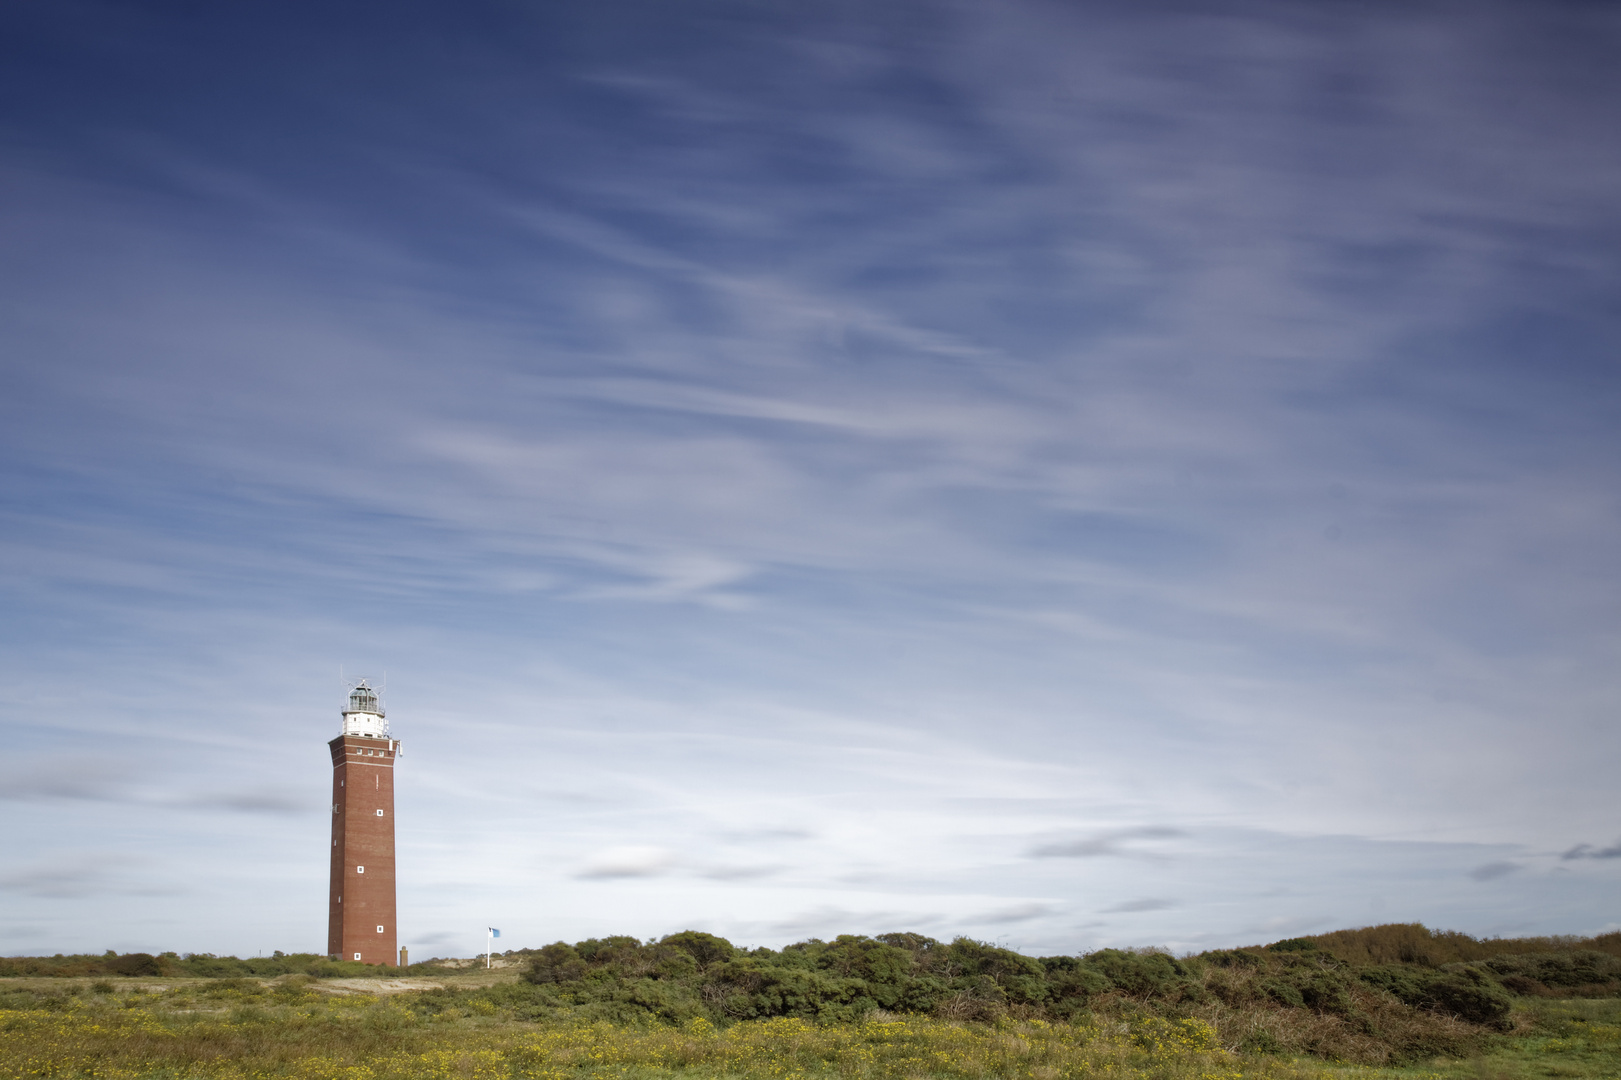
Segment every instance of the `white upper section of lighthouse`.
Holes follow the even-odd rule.
[[[361,680],[350,692],[347,707],[342,710],[343,734],[388,739],[390,735],[385,712],[374,689],[369,686],[366,680]]]

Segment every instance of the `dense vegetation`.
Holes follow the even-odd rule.
[[[777,950],[740,948],[717,936],[690,931],[652,941],[615,937],[508,952],[506,958],[523,964],[521,980],[459,989],[446,984],[393,998],[377,1016],[405,1026],[471,1018],[538,1030],[655,1031],[754,1031],[793,1020],[803,1046],[836,1038],[806,1032],[901,1023],[905,1039],[947,1039],[946,1029],[1037,1032],[1050,1054],[1127,1054],[1160,1037],[1259,1058],[1304,1054],[1335,1061],[1382,1065],[1465,1058],[1537,1029],[1527,1016],[1548,1015],[1559,999],[1621,998],[1621,933],[1594,938],[1483,939],[1395,924],[1176,958],[1161,951],[1104,949],[1086,955],[1037,958],[963,938],[947,943],[912,933],[814,940]],[[11,1017],[134,1009],[182,1018],[230,1008],[233,1016],[281,1016],[300,1025],[346,1007],[312,991],[324,976],[451,974],[450,962],[430,961],[408,969],[370,968],[305,954],[252,958],[111,954],[0,959],[0,975],[34,978],[0,991],[0,1006]],[[116,976],[192,980],[147,996]],[[80,976],[54,983],[39,976]]]
[[[1239,1065],[1252,1080],[1309,1080],[1309,1072],[1280,1058],[1244,1062],[1221,1049],[1205,1024],[1148,1020],[1120,1029],[1039,1023],[957,1024],[925,1018],[872,1018],[856,1024],[818,1025],[791,1017],[740,1023],[721,1029],[700,1018],[684,1026],[517,1023],[482,994],[438,995],[426,1010],[419,995],[346,997],[312,994],[296,985],[253,989],[224,980],[204,989],[182,988],[135,999],[101,992],[76,995],[67,1007],[0,1012],[0,1080],[33,1080],[41,1076],[87,1080],[571,1080],[651,1080],[678,1076],[748,1080],[878,1080],[891,1077],[949,1080],[1063,1080],[1103,1074],[1121,1080],[1239,1080]]]
[[[795,1016],[825,1024],[854,1022],[877,1012],[928,1015],[954,1021],[1135,1022],[1145,1017],[1198,1021],[1212,1025],[1224,1045],[1257,1052],[1303,1052],[1347,1061],[1388,1062],[1470,1053],[1492,1032],[1509,1031],[1515,995],[1595,997],[1621,994],[1621,933],[1594,939],[1479,939],[1412,926],[1378,927],[1179,958],[1156,951],[1101,950],[1084,956],[1034,958],[964,938],[945,943],[913,933],[807,941],[780,950],[740,949],[713,935],[687,931],[652,943],[619,936],[530,950],[525,979],[539,991],[524,1006],[537,1018],[581,1017],[629,1024],[647,1018],[682,1024],[699,1017],[717,1023]]]
[[[857,1023],[824,1024],[786,1016],[716,1025],[700,1017],[683,1024],[536,1021],[524,1017],[538,988],[507,981],[503,985],[383,995],[353,992],[354,982],[340,986],[297,975],[271,979],[189,979],[158,986],[148,979],[16,979],[0,987],[0,1080],[547,1080],[1248,1080],[1348,1080],[1352,1070],[1332,1061],[1235,1049],[1212,1022],[1140,1014],[1119,1018],[1102,1013],[1068,1023],[1003,1018],[991,1024],[873,1013]],[[1439,1053],[1403,1070],[1383,1065],[1355,1072],[1369,1080],[1607,1080],[1621,1070],[1621,999],[1557,999],[1517,998],[1514,1035],[1489,1035],[1467,1057]],[[447,976],[447,984],[484,976]]]

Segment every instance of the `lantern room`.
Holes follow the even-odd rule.
[[[342,710],[343,734],[374,738],[389,738],[389,731],[386,719],[386,714],[375,689],[370,687],[363,678],[350,692],[347,707]]]

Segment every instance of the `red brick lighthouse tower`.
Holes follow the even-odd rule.
[[[394,767],[400,744],[392,739],[377,693],[363,680],[351,691],[347,707],[342,711],[343,733],[329,743],[334,770],[328,954],[335,959],[356,960],[371,964],[394,964],[397,952],[394,805]]]

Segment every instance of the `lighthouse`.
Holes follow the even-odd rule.
[[[393,963],[397,952],[394,802],[394,769],[401,745],[392,738],[377,692],[363,679],[350,692],[347,705],[342,711],[342,733],[328,743],[333,766],[332,829],[328,953],[333,959],[378,964]]]

